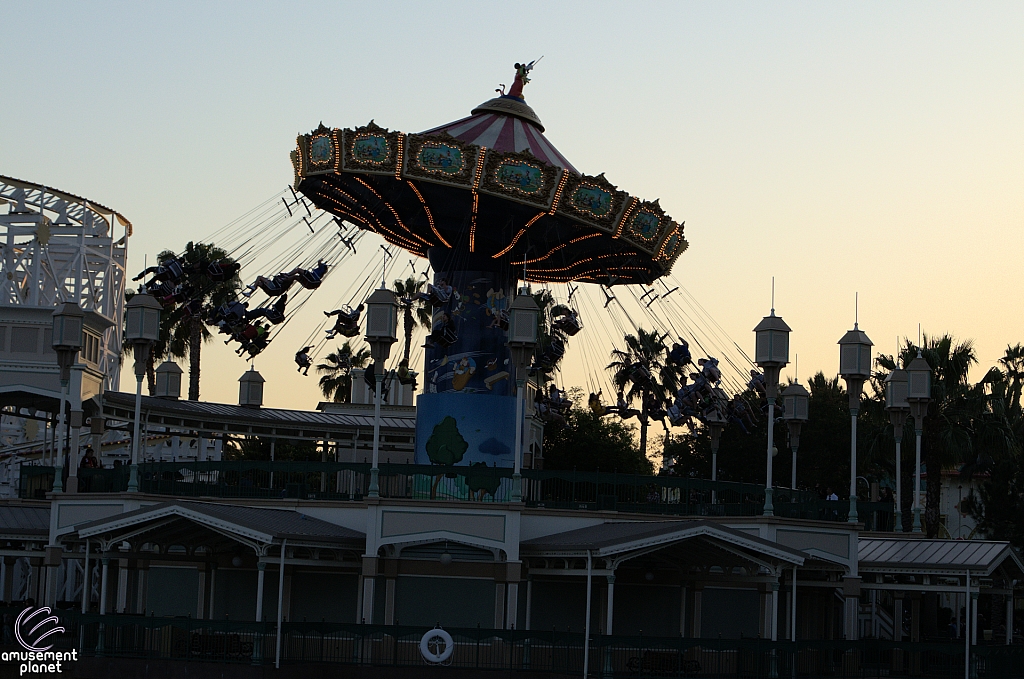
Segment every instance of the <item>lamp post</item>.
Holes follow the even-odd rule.
[[[799,446],[799,440],[802,424],[808,421],[809,395],[806,389],[799,382],[795,382],[788,387],[782,393],[784,408],[784,413],[783,417],[787,424],[789,431],[790,445],[792,453],[791,488],[794,492],[792,502],[797,501],[795,492],[797,483],[797,453]]]
[[[520,289],[508,310],[509,316],[508,343],[515,372],[516,388],[516,422],[514,460],[513,485],[511,498],[512,502],[520,502],[522,498],[521,468],[524,424],[523,419],[523,393],[528,371],[538,341],[538,319],[540,311],[528,287]]]
[[[128,492],[139,492],[138,466],[140,451],[141,390],[148,357],[152,344],[159,339],[161,307],[159,302],[140,288],[140,292],[134,295],[127,303],[125,308],[126,330],[126,338],[132,343],[137,383],[135,404],[134,431],[132,443],[132,459],[128,487]]]
[[[713,483],[717,483],[717,456],[719,448],[721,435],[728,421],[723,412],[728,399],[724,391],[717,386],[713,390],[713,404],[704,414],[705,422],[710,432],[711,439],[712,461],[711,479]],[[717,489],[715,484],[712,491],[712,504],[717,504]]]
[[[901,482],[902,478],[901,465],[902,461],[901,444],[903,432],[910,408],[907,398],[908,388],[908,377],[905,371],[897,367],[885,378],[886,408],[889,414],[895,440],[896,468],[894,524],[894,530],[903,531],[901,492]]]
[[[864,382],[870,377],[871,363],[871,348],[873,344],[864,332],[859,329],[857,321],[854,328],[846,333],[839,341],[840,351],[840,374],[846,382],[851,416],[850,491],[850,504],[848,521],[855,524],[858,520],[857,507],[856,469],[857,465],[856,434],[860,400]]]
[[[56,353],[60,372],[59,425],[59,441],[55,467],[54,492],[63,492],[64,440],[66,435],[64,405],[69,388],[71,367],[75,363],[82,344],[84,313],[77,303],[61,303],[52,314],[52,346]],[[69,492],[77,492],[77,487],[71,488],[77,484],[69,479]]]
[[[766,393],[768,408],[767,473],[765,493],[764,516],[774,516],[774,510],[772,501],[773,491],[772,486],[773,476],[772,472],[774,439],[774,427],[775,419],[774,412],[775,400],[778,394],[778,386],[780,370],[788,364],[789,346],[789,334],[791,330],[781,317],[776,316],[773,307],[769,316],[765,317],[754,329],[756,339],[755,354],[755,363],[764,371]]]
[[[385,366],[392,346],[397,340],[398,309],[399,305],[394,293],[382,286],[373,292],[367,300],[365,339],[370,346],[375,378],[373,443],[371,475],[368,496],[372,498],[379,498],[379,457],[380,415]]]
[[[916,439],[915,454],[915,471],[913,495],[913,532],[922,533],[920,492],[921,474],[921,445],[923,429],[923,420],[927,413],[929,403],[931,399],[932,371],[930,366],[918,347],[916,358],[909,363],[906,369],[908,377],[907,399],[915,424],[915,435]]]

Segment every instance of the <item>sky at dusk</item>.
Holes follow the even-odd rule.
[[[982,367],[994,364],[1008,343],[1024,342],[1020,244],[1024,210],[1024,2],[539,3],[448,3],[137,3],[5,3],[0,58],[6,77],[0,115],[0,173],[80,195],[117,210],[134,222],[128,274],[142,270],[144,257],[202,239],[281,190],[293,179],[289,159],[296,135],[318,126],[354,127],[372,120],[389,128],[416,133],[465,116],[501,83],[511,84],[514,63],[543,56],[524,95],[545,124],[547,137],[579,170],[606,177],[631,194],[659,202],[677,220],[685,220],[689,245],[672,272],[735,342],[752,352],[754,326],[770,308],[771,278],[776,277],[776,309],[793,329],[792,350],[800,355],[800,375],[838,372],[838,340],[854,321],[854,293],[859,293],[859,323],[882,351],[892,353],[898,337],[945,333],[974,339]],[[266,404],[279,407],[313,407],[318,399],[314,379],[297,376],[291,357],[310,328],[288,328],[295,335],[273,345],[256,365],[268,381]],[[204,349],[203,399],[234,402],[244,364],[217,340]],[[582,384],[585,368],[570,346],[562,380]],[[338,295],[326,290],[324,308]]]

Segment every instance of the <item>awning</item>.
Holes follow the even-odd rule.
[[[576,558],[590,556],[609,561],[613,565],[652,552],[685,545],[677,556],[679,560],[726,567],[758,564],[774,570],[780,567],[802,566],[809,556],[802,552],[737,530],[706,521],[691,521],[623,522],[608,522],[584,528],[531,539],[524,542],[521,547],[522,555],[531,557]]]
[[[1024,564],[1008,542],[998,541],[897,538],[873,539],[861,537],[858,550],[859,568],[861,573],[914,574],[933,574],[955,576],[964,576],[969,570],[972,576],[985,577],[990,576],[1001,567],[1011,573],[1014,579],[1024,578]]]
[[[204,545],[216,553],[227,543],[243,543],[251,546],[259,552],[287,540],[289,546],[303,546],[336,549],[365,549],[365,533],[305,515],[298,511],[211,503],[178,501],[153,505],[137,510],[80,525],[75,529],[79,538],[97,540],[109,546],[124,541],[155,544],[167,547],[174,545]]]

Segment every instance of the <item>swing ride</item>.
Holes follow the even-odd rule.
[[[543,123],[521,95],[530,69],[518,64],[514,88],[474,108],[469,117],[413,135],[389,130],[372,123],[353,129],[319,128],[298,138],[292,155],[295,185],[214,234],[227,244],[228,259],[191,265],[209,285],[238,276],[250,281],[239,294],[215,308],[198,305],[196,292],[183,282],[184,260],[167,260],[137,276],[164,305],[201,318],[234,343],[238,354],[252,360],[278,338],[331,272],[344,265],[343,292],[332,305],[319,305],[323,315],[295,353],[296,370],[306,376],[318,353],[333,339],[359,337],[364,298],[382,279],[379,260],[359,252],[360,240],[372,232],[384,240],[384,265],[403,249],[413,256],[403,268],[392,264],[391,272],[422,283],[398,301],[402,309],[427,308],[432,321],[423,346],[406,350],[385,368],[404,384],[418,384],[412,364],[422,364],[423,392],[418,400],[419,440],[427,441],[444,418],[460,411],[457,433],[468,449],[460,463],[510,464],[511,450],[499,442],[513,439],[515,383],[507,349],[508,309],[520,282],[537,284],[548,301],[539,345],[529,373],[553,381],[571,340],[583,343],[579,354],[591,393],[587,404],[595,414],[660,420],[667,428],[707,420],[710,412],[745,429],[754,423],[749,403],[724,391],[744,392],[749,359],[670,273],[687,244],[682,229],[657,203],[630,196],[603,177],[581,174],[545,137]],[[665,359],[682,375],[679,385],[655,399],[651,373],[639,363],[628,368],[628,380],[645,394],[640,411],[608,381],[601,338],[613,344],[645,323],[664,340],[675,337]],[[571,403],[565,392],[551,385],[534,393],[534,407],[544,421],[557,425]],[[351,355],[337,351],[331,358],[342,371],[352,370]],[[614,406],[601,404],[602,376],[617,401]],[[696,364],[683,333],[705,353]],[[250,299],[261,292],[267,299],[250,310]],[[417,270],[417,257],[428,259],[427,271]],[[346,262],[364,260],[362,272]],[[591,331],[584,331],[583,318],[591,319]],[[420,449],[417,460],[433,461]]]

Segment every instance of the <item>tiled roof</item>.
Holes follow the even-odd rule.
[[[895,538],[874,539],[862,537],[859,541],[858,554],[861,570],[912,571],[939,571],[962,574],[968,570],[980,574],[991,574],[994,569],[1008,559],[1019,569],[1024,570],[1024,565],[1007,542],[996,541]]]
[[[3,503],[0,507],[0,535],[48,536],[50,524],[50,507],[21,506]]]

